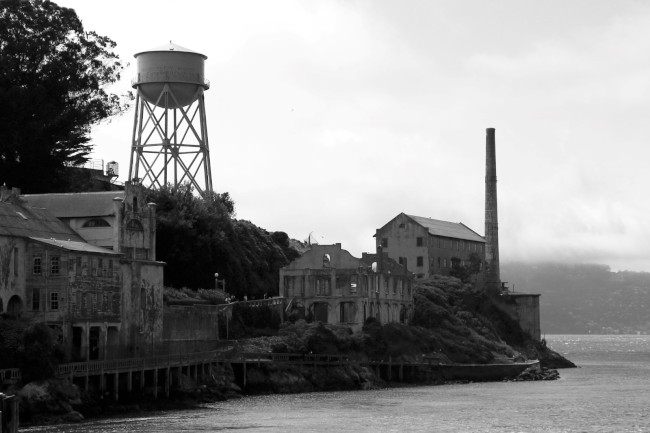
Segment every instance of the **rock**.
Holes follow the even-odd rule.
[[[513,381],[528,381],[551,380],[556,380],[560,378],[558,371],[554,369],[543,368],[540,370],[534,367],[532,367],[527,369],[523,372],[518,375]]]
[[[74,410],[72,411],[67,413],[62,416],[61,419],[66,422],[79,422],[84,420],[84,416],[79,412]]]

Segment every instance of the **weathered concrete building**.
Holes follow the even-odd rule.
[[[448,275],[454,265],[469,266],[472,260],[478,261],[480,270],[485,257],[485,239],[462,223],[455,223],[410,215],[401,213],[375,232],[377,247],[382,249],[389,257],[407,266],[408,270],[414,273],[417,278],[426,278],[434,274]]]
[[[102,219],[103,223],[88,227],[92,243],[88,242],[67,224],[42,207],[38,196],[27,196],[27,203],[17,189],[11,192],[4,190],[0,202],[0,249],[7,266],[3,266],[6,276],[1,285],[0,298],[8,303],[7,313],[45,323],[58,332],[73,356],[78,359],[97,359],[148,354],[162,341],[162,306],[163,263],[155,260],[155,205],[138,205],[144,202],[144,191],[138,185],[127,185],[126,190],[117,196],[100,193],[114,210],[110,218],[103,215],[86,215],[87,221]],[[62,197],[58,209],[69,209],[75,199],[74,195],[57,195]],[[115,239],[95,235],[107,229],[116,234]],[[73,218],[66,221],[72,225],[77,221]],[[112,245],[105,245],[107,238]]]
[[[155,205],[146,203],[145,188],[127,182],[125,191],[27,195],[23,196],[31,205],[46,208],[91,244],[119,253],[123,266],[129,265],[128,269],[120,271],[122,278],[121,284],[132,286],[142,285],[139,299],[129,298],[125,300],[125,320],[121,326],[131,329],[123,331],[133,334],[133,341],[137,340],[136,336],[141,336],[142,344],[124,346],[120,340],[120,350],[111,350],[128,355],[148,354],[154,351],[164,353],[206,349],[212,346],[218,338],[218,313],[216,309],[206,305],[167,305],[163,303],[163,264],[156,261],[156,246]],[[134,307],[138,302],[147,307],[143,310]],[[108,339],[109,346],[115,345],[115,339]],[[132,327],[131,323],[142,323],[137,327]],[[140,279],[133,279],[132,275],[139,275]],[[150,264],[156,264],[153,269]]]
[[[280,296],[285,297],[288,303],[287,309],[320,322],[346,325],[358,331],[368,317],[374,317],[382,323],[396,322],[407,323],[413,308],[413,275],[403,266],[383,254],[363,254],[361,258],[355,258],[339,244],[332,245],[312,245],[311,249],[280,270]]]

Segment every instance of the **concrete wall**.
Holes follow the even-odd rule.
[[[392,259],[399,262],[400,257],[406,258],[408,270],[414,273],[419,278],[430,276],[429,264],[430,260],[429,256],[428,241],[429,234],[427,230],[420,225],[415,223],[404,214],[400,214],[381,229],[377,230],[376,237],[377,246]],[[422,246],[417,246],[418,238],[422,238]],[[422,257],[422,266],[418,266],[418,257]],[[382,247],[382,240],[386,238],[387,246]]]
[[[87,242],[91,244],[112,250],[117,250],[114,240],[115,239],[116,223],[116,217],[114,216],[73,218],[67,218],[63,220]],[[111,227],[83,227],[87,222],[98,218],[102,219],[108,223]]]
[[[24,307],[26,297],[25,290],[25,254],[26,244],[24,240],[19,238],[5,237],[0,237],[0,314],[7,312],[10,301],[13,297],[15,303],[18,298]]]
[[[217,340],[219,336],[218,317],[218,312],[216,306],[197,306],[165,306],[163,318],[163,338],[164,342],[193,340],[202,341]]]
[[[150,355],[156,346],[162,342],[163,328],[163,263],[122,259],[121,272],[124,278],[122,286],[122,326],[120,332],[120,344],[130,349],[135,356]]]
[[[540,311],[539,294],[517,294],[509,293],[503,295],[504,303],[514,316],[518,318],[520,326],[524,331],[529,333],[535,340],[541,340]]]

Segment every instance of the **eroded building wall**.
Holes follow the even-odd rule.
[[[24,240],[20,238],[0,236],[0,314],[7,313],[11,315],[19,315],[23,312],[26,297],[25,290],[25,252],[26,246]]]
[[[367,318],[375,317],[382,323],[407,321],[413,306],[412,287],[412,274],[406,272],[404,268],[386,256],[381,260],[375,255],[366,255],[361,259],[355,258],[338,244],[333,245],[314,245],[311,249],[280,271],[280,295],[288,299],[290,309],[299,313],[310,319],[324,323],[343,324],[355,330],[360,329]]]
[[[536,294],[509,293],[501,296],[510,312],[516,317],[522,330],[528,333],[533,338],[537,340],[541,340],[540,309],[539,299],[540,295]]]
[[[163,320],[163,343],[169,353],[181,353],[189,351],[204,351],[212,349],[219,339],[219,314],[217,306],[207,305],[194,305],[192,306],[165,306]]]

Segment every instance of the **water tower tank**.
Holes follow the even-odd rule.
[[[139,89],[141,96],[149,102],[164,108],[176,108],[186,106],[192,103],[201,95],[204,90],[209,88],[209,84],[204,78],[204,62],[207,56],[177,45],[170,42],[166,45],[138,53],[133,56],[137,59],[137,65],[138,77],[132,82],[133,87]],[[177,104],[171,96],[160,98],[166,83],[178,102]]]

